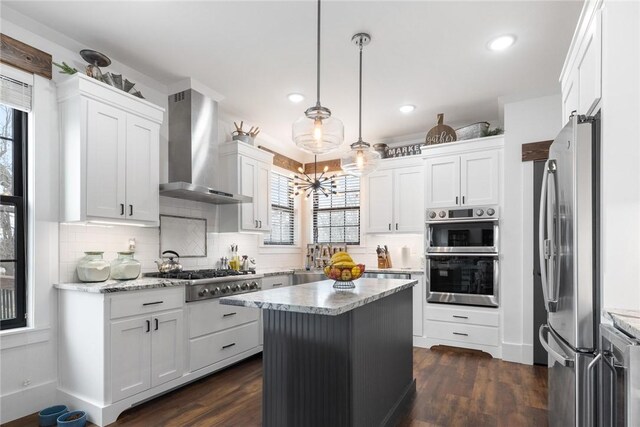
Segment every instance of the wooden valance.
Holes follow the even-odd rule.
[[[322,161],[317,162],[318,173],[322,172],[325,166],[329,167],[328,168],[328,172],[334,172],[341,171],[341,164],[340,159],[334,159],[330,160]],[[308,163],[304,165],[305,173],[309,174],[313,174],[316,172],[314,167],[315,163]]]
[[[522,146],[522,162],[529,161],[544,160],[548,159],[549,152],[549,148],[553,141],[549,140],[547,141],[542,141],[524,144]]]
[[[274,154],[273,161],[273,165],[294,172],[299,172],[297,168],[305,166],[302,163],[288,157],[280,154],[266,147],[262,146],[257,147],[261,149],[270,153]]]
[[[52,79],[52,56],[49,54],[24,43],[14,39],[4,34],[0,34],[0,62],[4,63],[29,73],[35,74],[44,77],[48,79]]]

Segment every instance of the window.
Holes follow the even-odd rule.
[[[286,176],[275,172],[271,172],[271,234],[265,238],[265,245],[294,245],[294,199],[291,197],[293,193],[292,178]]]
[[[26,255],[25,242],[26,226],[26,138],[27,114],[0,103],[0,258],[0,329],[8,329],[26,326]]]
[[[349,245],[358,245],[360,241],[360,178],[346,175],[336,178],[337,194],[326,196],[319,194],[313,194],[313,235],[315,243],[345,243]]]

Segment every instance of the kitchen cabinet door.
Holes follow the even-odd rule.
[[[444,157],[428,159],[426,163],[426,173],[424,185],[426,186],[425,197],[425,208],[440,208],[460,206],[460,156],[451,156],[449,157]]]
[[[461,206],[489,205],[499,203],[499,156],[497,151],[484,151],[482,152],[465,154],[460,157],[461,177]]]
[[[579,88],[578,75],[577,70],[574,70],[565,84],[562,91],[563,113],[562,123],[564,124],[567,123],[572,112],[577,111],[579,107]]]
[[[256,181],[258,177],[258,164],[256,160],[242,156],[240,159],[240,186],[241,194],[253,198],[253,203],[250,204],[246,203],[241,205],[241,228],[247,230],[256,230],[258,227],[258,220],[256,217],[256,205],[258,201],[258,197],[256,193]]]
[[[121,110],[94,100],[87,100],[86,170],[86,215],[90,216],[121,219],[125,219],[125,180],[126,144],[126,122],[127,114]]]
[[[368,177],[368,215],[366,231],[370,233],[388,233],[392,231],[393,225],[393,170],[382,170],[371,173]]]
[[[151,349],[151,386],[154,387],[181,376],[183,372],[183,359],[186,342],[183,342],[183,310],[176,310],[153,316],[152,320]]]
[[[601,36],[601,11],[599,11],[593,20],[581,47],[581,54],[578,58],[577,73],[579,94],[578,99],[579,104],[577,110],[579,114],[590,114],[601,97],[601,61],[602,57]]]
[[[400,169],[394,171],[394,189],[393,193],[394,201],[394,220],[393,231],[402,232],[411,232],[422,233],[424,230],[425,212],[424,207],[424,170],[423,166],[414,166]]]
[[[257,171],[256,194],[257,200],[255,203],[256,212],[255,216],[258,223],[258,228],[260,231],[269,232],[271,229],[271,169],[269,164],[258,162],[257,165]]]
[[[111,373],[111,387],[112,403],[149,389],[151,385],[151,318],[146,316],[111,322],[111,343],[110,347]]]
[[[147,221],[157,221],[159,214],[159,195],[158,191],[159,179],[159,125],[151,121],[132,115],[127,115],[126,148],[126,215],[128,219]]]
[[[413,275],[411,276],[419,281],[412,289],[413,294],[412,298],[413,308],[413,336],[423,336],[424,314],[424,307],[426,303],[426,297],[424,289],[424,275]]]

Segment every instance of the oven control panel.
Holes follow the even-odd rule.
[[[249,280],[236,280],[225,282],[206,284],[193,284],[185,286],[186,290],[186,300],[187,302],[228,296],[261,290],[262,286],[260,279],[251,279]]]
[[[457,208],[427,209],[426,214],[427,222],[454,221],[459,221],[483,219],[496,220],[499,218],[499,207],[494,205],[486,206],[470,208]]]

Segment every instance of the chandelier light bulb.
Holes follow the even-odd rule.
[[[313,136],[316,141],[320,142],[322,139],[322,121],[319,117],[314,120],[314,131]]]
[[[363,169],[364,165],[364,157],[363,152],[362,150],[358,150],[356,154],[356,164],[358,169],[361,170]]]

